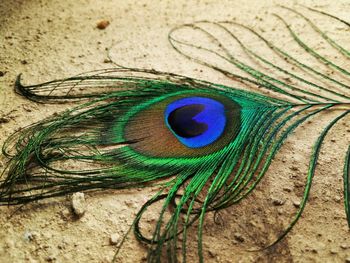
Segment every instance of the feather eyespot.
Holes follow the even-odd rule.
[[[200,148],[209,145],[215,141],[221,136],[225,129],[226,123],[226,117],[224,105],[218,101],[210,98],[200,97],[189,97],[177,100],[171,103],[167,106],[164,114],[166,123],[171,130],[181,143],[190,148]]]
[[[205,92],[190,91],[180,94],[176,93],[165,96],[161,99],[155,99],[154,101],[139,105],[138,110],[126,114],[129,116],[124,127],[116,130],[121,130],[125,141],[131,141],[136,142],[128,146],[134,151],[142,155],[147,156],[173,158],[179,158],[191,156],[196,157],[204,156],[219,151],[236,137],[240,130],[241,126],[241,105],[232,98],[224,94],[212,94]]]

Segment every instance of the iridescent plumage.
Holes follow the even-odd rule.
[[[311,118],[325,111],[337,108],[341,112],[324,129],[315,143],[310,160],[306,185],[300,206],[290,223],[271,245],[275,244],[289,232],[300,217],[307,201],[321,146],[329,130],[349,113],[349,86],[299,61],[271,43],[249,27],[231,22],[212,22],[204,21],[175,28],[169,35],[169,40],[176,50],[187,57],[249,85],[256,85],[277,95],[269,96],[172,74],[140,69],[108,69],[74,77],[30,86],[23,86],[18,78],[16,85],[17,91],[28,98],[37,102],[85,101],[76,107],[31,126],[11,136],[4,145],[4,153],[10,158],[6,175],[1,182],[0,203],[5,204],[22,204],[46,198],[93,189],[142,187],[158,183],[159,179],[166,179],[160,183],[161,190],[141,208],[134,221],[134,232],[139,240],[150,245],[147,261],[160,262],[164,248],[171,263],[178,260],[177,249],[180,244],[182,251],[181,260],[186,262],[187,230],[194,222],[198,221],[198,258],[203,262],[202,247],[202,233],[206,212],[219,210],[239,203],[252,192],[266,173],[273,159],[289,135]],[[271,62],[244,45],[227,26],[232,25],[255,35],[273,52],[300,69],[330,82],[339,87],[336,91],[302,77]],[[298,82],[323,91],[331,97],[296,86],[259,70],[237,58],[210,30],[205,29],[202,25],[209,25],[230,35],[250,58]],[[217,44],[221,52],[177,39],[174,35],[185,28],[200,32]],[[146,209],[157,202],[163,202],[152,236],[147,238],[140,229],[140,222]],[[246,75],[238,75],[184,51],[183,46],[210,53],[240,69]],[[334,68],[346,76],[350,73],[309,48],[292,30],[284,20],[280,18],[296,41],[305,51],[318,59],[328,67]],[[349,197],[348,193],[349,151],[344,166],[344,192],[349,223]],[[328,37],[306,18],[300,14],[322,37],[349,58],[349,52]],[[173,212],[166,216],[169,209]],[[182,241],[177,240],[182,234]]]

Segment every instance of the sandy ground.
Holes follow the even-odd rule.
[[[95,1],[89,0],[67,1],[1,0],[0,5],[0,99],[0,146],[6,137],[16,130],[53,113],[62,111],[65,106],[57,105],[45,106],[29,102],[13,93],[13,84],[16,77],[21,72],[25,83],[35,83],[73,75],[86,71],[114,66],[107,60],[107,51],[110,47],[110,57],[117,63],[131,67],[151,68],[182,74],[215,82],[237,85],[216,72],[189,61],[174,51],[167,41],[167,33],[176,25],[201,20],[229,20],[234,18],[259,30],[270,31],[275,20],[267,12],[278,3],[271,1],[238,0],[234,1],[201,1],[189,0],[167,1]],[[327,120],[317,119],[292,136],[275,159],[267,176],[252,197],[242,204],[240,208],[227,209],[219,214],[219,223],[214,223],[213,215],[209,213],[205,228],[204,255],[207,262],[350,262],[350,239],[343,206],[342,185],[342,170],[345,150],[350,140],[349,117],[333,129],[324,145],[310,200],[302,217],[291,233],[273,249],[254,252],[247,251],[253,244],[266,243],[271,233],[275,234],[286,226],[301,196],[311,146],[321,127]],[[137,211],[156,189],[129,190],[86,194],[86,212],[79,220],[74,216],[68,197],[27,205],[18,211],[12,207],[0,207],[0,262],[111,262],[117,246],[110,243],[110,236],[120,237],[127,231]],[[349,20],[350,4],[345,1],[290,1],[287,5],[300,9],[299,3],[321,9]],[[146,250],[130,235],[119,254],[118,262],[140,262],[145,260]],[[328,29],[335,32],[346,43],[350,32],[331,24]],[[96,27],[97,21],[108,20],[111,24],[102,31]],[[189,247],[189,262],[196,262],[196,249]],[[151,224],[156,220],[156,214],[149,214],[147,221]],[[3,158],[0,163],[0,170],[4,163]]]

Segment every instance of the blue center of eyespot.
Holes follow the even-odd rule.
[[[225,106],[221,103],[213,99],[204,97],[190,97],[177,100],[169,104],[166,108],[164,114],[166,125],[173,133],[181,143],[190,148],[198,148],[206,146],[214,142],[221,136],[224,131],[226,123]]]

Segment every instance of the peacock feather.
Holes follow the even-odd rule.
[[[319,68],[309,66],[307,62],[292,55],[286,50],[277,46],[255,30],[238,22],[228,21],[215,22],[203,21],[176,27],[169,34],[169,41],[175,50],[189,59],[213,69],[236,81],[236,88],[174,74],[142,69],[116,68],[95,71],[69,78],[47,82],[36,85],[23,85],[19,75],[15,86],[18,93],[33,101],[40,103],[51,103],[76,102],[77,106],[18,131],[8,138],[3,147],[3,152],[9,161],[0,181],[0,204],[18,205],[52,197],[61,196],[76,192],[111,188],[120,189],[153,186],[160,187],[158,193],[144,204],[137,214],[133,224],[135,236],[141,242],[148,245],[148,262],[159,262],[166,258],[169,262],[186,261],[189,227],[197,223],[197,244],[199,261],[203,262],[203,227],[207,213],[238,205],[253,191],[264,177],[272,161],[290,134],[312,119],[330,111],[338,113],[324,128],[315,142],[310,159],[304,191],[300,205],[288,225],[275,239],[264,247],[271,247],[284,238],[297,222],[306,206],[322,145],[328,132],[350,113],[350,87],[345,80],[350,76],[350,72],[309,46],[282,16],[275,15],[304,54],[319,63]],[[292,13],[307,24],[320,37],[346,59],[350,58],[350,52],[330,37],[302,13],[282,7],[283,11]],[[145,212],[157,203],[161,205],[158,219],[150,236],[142,232],[141,223]],[[344,162],[344,195],[346,215],[350,226],[349,198],[350,146]],[[242,40],[241,34],[250,35],[257,39],[257,43],[266,49],[269,55],[260,54],[249,44]],[[329,14],[312,9],[308,10],[348,26],[347,22]],[[338,78],[334,77],[321,69],[336,71]],[[257,92],[247,91],[244,86],[257,87]],[[271,56],[279,58],[280,64],[272,62]],[[239,48],[240,53],[230,51],[233,46]]]

